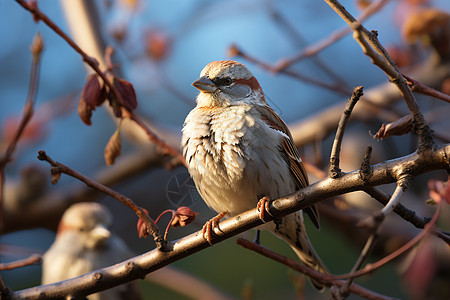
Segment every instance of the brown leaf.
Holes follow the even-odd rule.
[[[102,87],[100,85],[98,78],[96,74],[93,74],[88,76],[87,80],[81,94],[81,97],[79,102],[78,111],[80,117],[83,122],[88,125],[91,125],[91,121],[92,113],[96,106],[100,106],[104,101],[106,97],[106,90]]]
[[[108,142],[105,148],[104,153],[104,157],[107,165],[111,165],[114,164],[115,160],[119,155],[120,157],[121,147],[121,139],[119,129],[115,131],[115,132],[111,137]]]
[[[113,83],[119,94],[121,95],[122,99],[117,99],[118,105],[123,107],[130,112],[133,112],[134,110],[137,106],[137,100],[135,91],[133,85],[129,82],[124,79],[118,78],[114,78]],[[112,103],[116,111],[116,116],[117,114],[117,109],[114,105],[114,103]]]
[[[88,76],[85,86],[83,88],[81,95],[81,99],[86,102],[87,105],[92,107],[94,110],[96,106],[97,106],[101,105],[105,99],[102,97],[104,97],[97,74],[92,74]]]
[[[85,124],[90,126],[92,123],[91,124],[92,111],[93,109],[89,106],[87,104],[81,97],[79,102],[78,109],[78,113],[81,119]]]
[[[383,123],[381,127],[378,131],[373,137],[381,140],[395,135],[398,136],[403,135],[411,131],[412,127],[412,117],[410,114],[399,119],[398,120],[388,124]]]

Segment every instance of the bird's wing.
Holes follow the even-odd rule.
[[[293,179],[299,189],[309,185],[308,176],[303,164],[299,153],[294,144],[292,136],[286,124],[274,110],[268,106],[261,106],[261,113],[264,121],[272,128],[283,133],[284,137],[283,137],[280,150],[284,159],[288,165]],[[319,213],[316,205],[314,205],[303,210],[308,214],[315,227],[319,229]]]

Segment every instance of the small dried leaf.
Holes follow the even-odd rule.
[[[100,106],[103,102],[105,98],[102,98],[102,90],[98,79],[98,75],[96,74],[93,74],[89,75],[86,82],[81,94],[81,99],[89,106],[93,108],[91,109],[95,109],[96,106]]]
[[[407,115],[394,122],[387,124],[383,123],[379,130],[373,137],[381,140],[395,135],[398,136],[403,135],[411,131],[412,127],[412,117],[411,115]]]
[[[57,166],[51,166],[51,171],[50,169],[51,175],[51,182],[52,184],[56,184],[59,180],[61,176],[61,169]]]
[[[104,157],[107,165],[111,165],[114,164],[115,160],[119,155],[120,157],[121,147],[121,139],[119,130],[116,130],[114,134],[112,135],[107,144],[104,151]]]
[[[119,94],[121,95],[123,103],[119,103],[119,99],[116,99],[116,105],[119,104],[118,106],[122,106],[123,107],[130,112],[134,111],[134,110],[137,106],[137,100],[135,91],[132,84],[129,82],[123,79],[119,78],[114,78],[113,83]],[[116,116],[117,114],[117,108],[113,105],[116,111]]]
[[[90,126],[92,123],[91,124],[92,111],[93,109],[89,106],[86,103],[81,97],[79,102],[78,109],[78,113],[81,119],[85,124]]]
[[[88,76],[86,83],[82,91],[81,96],[78,107],[78,113],[82,121],[87,125],[91,125],[91,121],[92,113],[96,106],[100,106],[104,101],[106,97],[106,91],[104,87],[101,87],[98,79],[97,75],[93,74]]]

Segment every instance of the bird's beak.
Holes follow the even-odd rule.
[[[192,85],[202,92],[209,93],[211,93],[217,90],[217,87],[213,81],[211,80],[206,76],[203,76],[201,77],[192,83]]]
[[[99,224],[95,226],[95,228],[90,231],[89,238],[87,245],[88,248],[97,248],[102,246],[106,244],[107,240],[111,237],[111,233],[103,224]]]

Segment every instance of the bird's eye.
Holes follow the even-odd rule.
[[[228,77],[224,79],[224,85],[230,85],[232,83],[232,79]]]

